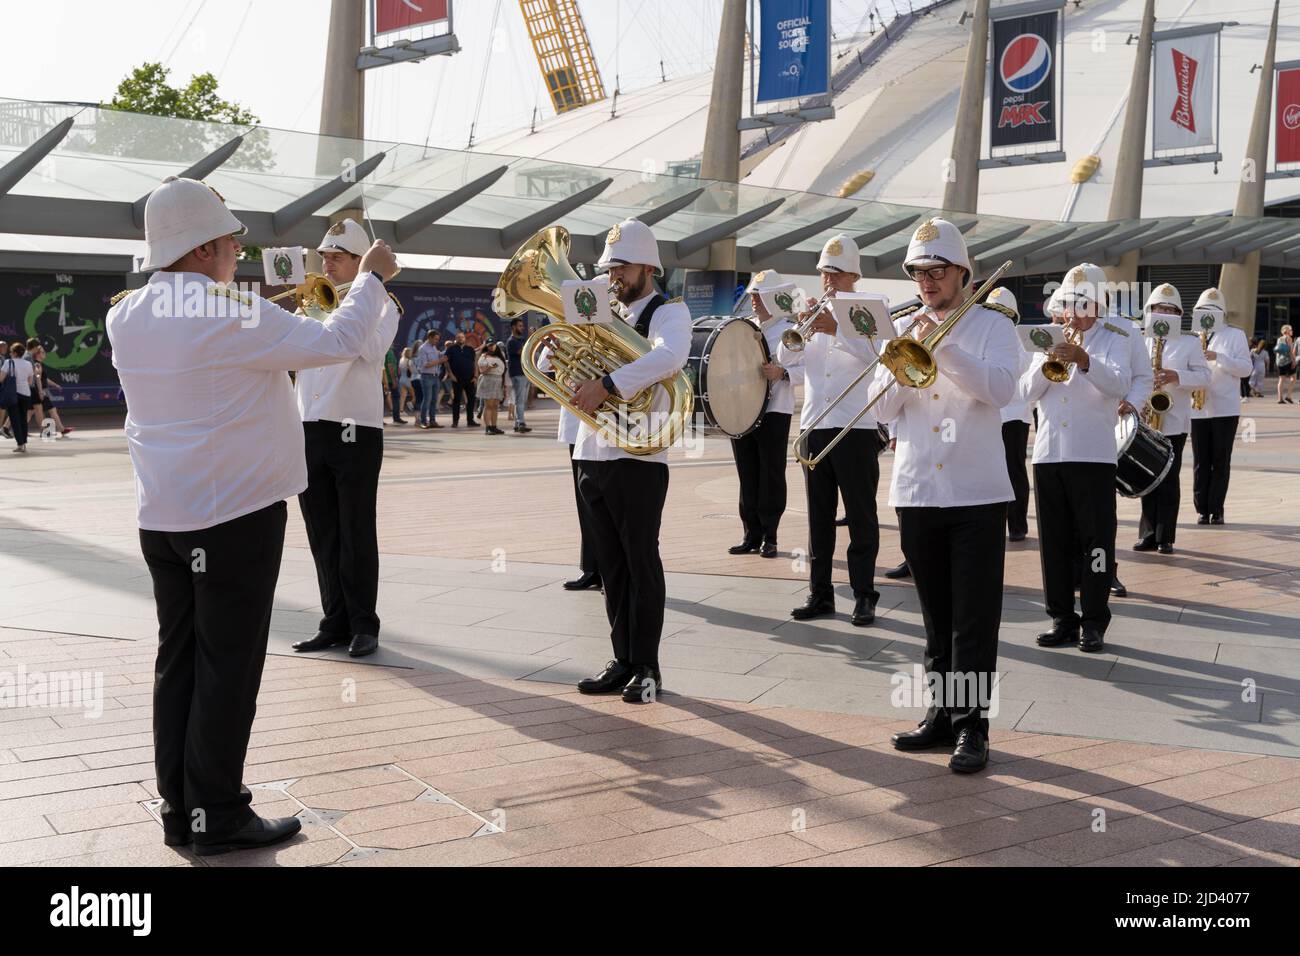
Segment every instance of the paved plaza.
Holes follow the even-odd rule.
[[[662,539],[669,591],[662,658],[667,693],[651,708],[577,695],[572,685],[610,657],[602,596],[559,588],[575,571],[577,528],[566,450],[553,441],[554,408],[537,409],[528,436],[390,426],[379,502],[381,651],[359,662],[338,651],[294,656],[288,645],[315,632],[320,607],[302,522],[293,503],[267,663],[245,774],[260,812],[304,816],[304,835],[284,846],[205,860],[211,865],[712,864],[1122,864],[1295,865],[1300,848],[1300,411],[1257,399],[1245,405],[1225,528],[1196,528],[1190,502],[1191,454],[1185,466],[1183,520],[1174,557],[1132,553],[1139,507],[1120,500],[1119,560],[1130,598],[1116,601],[1105,654],[1038,648],[1033,639],[1044,623],[1032,503],[1029,541],[1008,547],[992,763],[986,773],[962,778],[946,770],[946,754],[900,755],[888,745],[889,734],[916,721],[920,708],[897,705],[895,676],[919,666],[924,638],[914,588],[878,579],[882,597],[874,627],[852,628],[842,540],[836,565],[840,617],[799,624],[787,612],[804,598],[806,526],[801,477],[793,466],[778,560],[726,555],[739,538],[735,472],[726,443],[713,437],[689,454],[674,451]],[[164,848],[154,816],[150,694],[156,627],[148,573],[137,548],[131,468],[117,420],[103,417],[58,443],[35,443],[29,457],[0,462],[0,569],[10,586],[0,608],[0,670],[32,676],[84,671],[103,686],[93,713],[32,698],[0,709],[0,864],[198,864],[190,853]],[[901,560],[894,512],[886,506],[891,455],[882,457],[880,572]]]

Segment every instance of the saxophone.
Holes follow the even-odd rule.
[[[1147,403],[1148,419],[1149,426],[1157,431],[1161,430],[1164,415],[1172,405],[1172,397],[1168,391],[1158,388],[1149,396]],[[1162,337],[1157,337],[1153,357],[1153,372],[1162,372],[1162,357],[1166,339]]]
[[[1192,408],[1199,411],[1203,409],[1206,401],[1206,388],[1199,388],[1192,391],[1191,396]],[[1203,330],[1199,334],[1200,336],[1203,353],[1208,352],[1208,345],[1210,332]]]

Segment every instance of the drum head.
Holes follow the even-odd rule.
[[[1120,416],[1115,427],[1115,436],[1118,455],[1122,456],[1130,448],[1138,429],[1138,417],[1132,413]]]
[[[766,356],[760,332],[752,323],[742,318],[722,323],[713,336],[705,357],[707,361],[701,373],[700,389],[713,423],[728,436],[740,436],[753,429],[762,414],[768,398],[768,383],[760,371]]]

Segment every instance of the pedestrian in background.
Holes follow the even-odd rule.
[[[31,398],[34,381],[34,369],[30,361],[24,357],[26,350],[22,342],[14,342],[10,348],[8,357],[0,366],[0,402],[7,412],[15,443],[14,453],[26,453],[28,436],[27,421],[31,406]]]
[[[506,363],[498,343],[492,342],[486,346],[478,361],[479,382],[478,387],[478,394],[484,403],[483,418],[486,435],[501,435],[505,432],[498,427],[499,406],[504,396],[504,375],[506,368]]]
[[[511,336],[507,343],[507,366],[514,407],[514,432],[519,433],[526,433],[532,430],[526,423],[525,414],[530,383],[523,372],[522,365],[523,348],[526,342],[526,326],[523,318],[517,318],[511,321]]]
[[[438,345],[440,333],[432,329],[416,353],[416,367],[419,371],[422,394],[418,424],[424,428],[441,428],[436,419],[438,399],[441,391],[441,375],[446,359]]]

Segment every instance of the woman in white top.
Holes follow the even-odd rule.
[[[26,347],[20,342],[14,342],[10,349],[8,357],[0,365],[0,386],[12,377],[14,381],[15,390],[12,398],[7,401],[6,408],[11,429],[16,442],[15,453],[27,453],[27,421],[31,406],[31,397],[34,380],[34,367],[24,356]]]
[[[399,362],[399,411],[414,413],[415,394],[412,382],[412,350],[409,346],[402,350]],[[408,405],[408,394],[411,398]]]
[[[478,398],[484,402],[483,418],[486,435],[503,435],[504,431],[497,427],[499,408],[504,395],[504,378],[506,364],[498,344],[494,341],[484,348],[477,361],[479,377],[478,382]]]

